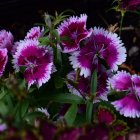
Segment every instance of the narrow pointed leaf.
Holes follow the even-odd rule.
[[[90,123],[92,122],[93,112],[93,103],[89,101],[87,101],[86,110],[86,120],[89,124]]]
[[[73,103],[75,104],[72,104],[66,113],[64,117],[66,121],[68,124],[69,125],[73,125],[76,118],[77,112],[78,109],[77,104]]]
[[[91,82],[91,94],[94,95],[96,94],[97,86],[97,71],[95,70],[92,75]]]

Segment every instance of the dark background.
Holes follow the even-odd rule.
[[[47,12],[53,16],[56,10],[59,13],[65,11],[63,10],[71,9],[75,12],[76,16],[82,13],[86,13],[88,16],[88,21],[87,23],[88,27],[101,26],[107,28],[110,24],[114,24],[119,22],[120,20],[120,14],[112,10],[108,10],[112,7],[111,3],[112,5],[113,0],[0,0],[0,29],[4,29],[9,30],[14,34],[15,40],[23,39],[26,33],[30,28],[34,26],[35,23],[42,23],[43,21],[43,17],[42,17],[44,12]],[[128,27],[130,26],[134,27],[134,30],[127,30],[122,32],[122,39],[128,51],[134,46],[140,47],[140,15],[135,14],[131,13],[128,13],[125,17],[125,19],[123,25],[124,27]],[[140,59],[139,53],[138,51],[137,55],[128,57],[127,62],[130,65],[134,65],[135,69],[140,72],[140,63],[139,65]]]
[[[87,13],[89,17],[91,24],[94,23],[101,23],[104,21],[101,21],[100,17],[97,16],[101,15],[99,16],[104,16],[106,15],[105,11],[110,7],[111,0],[0,0],[0,22],[2,27],[9,27],[9,25],[17,23],[26,24],[30,25],[36,22],[41,22],[41,12],[42,14],[45,10],[46,11],[51,14],[54,14],[55,11],[61,12],[67,9],[71,9],[75,11],[76,14],[85,13]]]

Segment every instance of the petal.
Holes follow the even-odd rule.
[[[127,123],[121,120],[117,120],[113,125],[113,128],[115,132],[116,133],[121,134],[119,133],[124,134],[127,132],[128,128]]]
[[[43,138],[45,140],[52,140],[57,130],[57,127],[52,123],[45,121],[41,121],[40,124],[39,128],[40,134]]]
[[[8,57],[7,53],[8,53],[6,48],[4,49],[0,49],[0,59],[1,57],[0,62],[0,78],[2,76],[5,69],[6,63],[7,65]]]
[[[133,75],[132,78],[134,88],[136,88],[140,89],[140,76],[136,75]]]
[[[96,64],[93,63],[93,59],[94,53],[92,51],[92,47],[85,47],[83,48],[79,51],[74,52],[69,58],[70,61],[72,66],[73,66],[74,69],[80,68],[81,71],[80,72],[81,77],[83,75],[85,78],[92,75],[91,74],[92,69],[95,69],[96,65]]]
[[[61,24],[58,28],[57,30],[61,38],[66,37],[64,38],[69,38],[67,39],[62,41],[62,46],[64,54],[65,53],[70,53],[75,51],[79,49],[79,43],[84,39],[90,36],[92,32],[92,29],[88,30],[86,28],[87,15],[83,14],[81,15],[79,16],[81,17],[73,16],[67,19],[62,23]]]
[[[0,48],[7,48],[8,51],[12,51],[11,50],[13,43],[14,38],[11,32],[9,32],[5,30],[1,30],[0,33]]]
[[[42,29],[38,26],[39,27],[35,27],[31,28],[25,37],[25,39],[37,39],[41,37],[43,33],[44,29],[43,27]]]
[[[65,129],[59,132],[56,136],[56,140],[77,140],[82,133],[83,133],[83,129],[81,128],[69,128]]]
[[[81,97],[85,96],[86,98],[86,96],[90,91],[90,87],[89,83],[90,83],[89,79],[83,78],[85,77],[80,76],[78,79],[76,84],[75,85],[75,86],[71,84],[69,83],[71,82],[67,82],[67,86],[69,90],[71,93]],[[67,76],[67,78],[73,82],[74,83],[76,79],[75,80],[76,76],[76,72],[74,71],[70,72]]]
[[[139,99],[140,94],[136,95],[133,93],[129,93],[129,94],[125,96],[125,97],[119,100],[112,102],[112,103],[116,109],[116,110],[120,112],[120,114],[125,116],[126,117],[135,118],[139,118],[140,116],[140,103],[137,98],[136,96],[138,96]]]
[[[108,125],[112,124],[116,119],[116,115],[112,112],[114,111],[112,111],[108,108],[104,106],[100,106],[98,110],[97,118],[98,118],[99,123],[104,123]]]
[[[128,73],[124,71],[118,71],[117,74],[116,74],[111,78],[109,78],[107,82],[108,88],[109,89],[114,89],[120,91],[125,90],[123,91],[128,90],[132,88],[132,84],[131,75]]]
[[[118,69],[118,65],[122,64],[126,59],[126,50],[123,46],[123,44],[121,40],[120,39],[117,34],[109,32],[108,31],[103,29],[104,28],[96,28],[96,26],[93,30],[93,38],[97,47],[97,48],[99,52],[100,57],[104,59],[111,69],[115,71]]]

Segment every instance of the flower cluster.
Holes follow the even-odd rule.
[[[117,34],[113,33],[110,32],[102,28],[93,27],[95,28],[88,30],[86,28],[86,23],[87,17],[86,15],[82,15],[79,17],[71,17],[62,23],[61,24],[58,28],[58,32],[61,38],[66,38],[66,40],[62,41],[62,52],[67,53],[71,54],[70,55],[69,59],[71,64],[75,71],[80,70],[80,74],[78,80],[78,84],[74,87],[68,83],[68,87],[71,93],[87,98],[87,96],[90,96],[90,88],[91,90],[90,83],[92,74],[96,69],[98,72],[98,90],[96,96],[98,97],[94,100],[101,100],[99,99],[107,100],[107,96],[105,94],[107,90],[106,89],[106,81],[109,76],[108,72],[106,73],[107,70],[102,63],[102,61],[105,61],[106,66],[108,66],[111,71],[117,71],[118,69],[118,65],[121,65],[126,59],[126,50]],[[72,72],[66,77],[70,80],[75,81],[76,73],[77,72]]]
[[[123,140],[128,130],[128,126],[127,122],[133,118],[140,118],[140,76],[131,74],[124,71],[120,71],[119,66],[126,61],[126,49],[119,36],[115,33],[100,27],[94,27],[89,29],[86,27],[87,17],[86,13],[79,16],[72,16],[66,19],[64,19],[68,16],[56,15],[56,19],[53,17],[48,18],[49,15],[45,16],[50,24],[43,27],[33,27],[26,34],[23,40],[16,41],[14,42],[13,36],[11,33],[4,30],[0,31],[0,77],[2,77],[0,81],[0,96],[2,109],[0,109],[0,123],[1,128],[0,133],[9,134],[8,136],[3,135],[3,139],[23,139],[36,140],[40,139],[49,140],[64,140],[68,139],[77,140],[92,140],[93,136],[97,140]],[[49,123],[43,120],[48,119],[56,123]],[[32,125],[32,130],[27,127],[29,124]],[[63,22],[58,26],[58,20]],[[87,123],[87,125],[83,125],[83,123]],[[70,127],[74,125],[78,127]],[[132,5],[133,1],[129,4]]]

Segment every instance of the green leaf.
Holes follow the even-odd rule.
[[[60,103],[74,103],[81,104],[85,104],[85,103],[84,99],[78,96],[68,93],[50,93],[52,94],[48,94],[43,97],[43,98],[37,99],[35,100],[40,102],[41,100],[41,102],[44,101],[52,101]]]
[[[77,114],[76,118],[74,122],[74,125],[77,126],[81,126],[81,124],[86,124],[86,114],[84,113],[80,114]]]
[[[56,48],[54,48],[54,53],[55,65],[59,67],[63,66],[62,65],[62,56],[60,51]]]
[[[8,108],[4,102],[0,101],[0,114],[5,115],[8,113]]]
[[[51,44],[51,40],[47,37],[41,37],[43,38],[39,38],[40,45],[39,43],[40,47],[42,45],[50,45]]]
[[[95,70],[92,75],[91,82],[91,93],[92,95],[96,95],[97,85],[97,71]]]
[[[2,87],[0,91],[0,100],[4,98],[7,93],[7,91],[4,91],[6,90]]]
[[[108,93],[108,97],[109,101],[113,101],[121,99],[128,94],[128,91],[118,91],[112,90]]]
[[[57,30],[55,29],[50,32],[52,36],[53,35],[55,37],[57,42],[60,42],[60,37]]]
[[[63,78],[58,75],[57,74],[54,78],[54,83],[56,88],[58,89],[63,87],[64,83],[63,79],[61,79]]]
[[[49,29],[45,29],[45,31],[44,31],[42,36],[46,35],[49,31]]]
[[[87,101],[86,108],[86,120],[89,124],[90,123],[92,122],[93,112],[93,103],[89,101]]]
[[[45,115],[41,112],[35,111],[34,112],[30,112],[25,115],[24,118],[24,119],[30,123],[34,123],[34,121],[36,118],[44,116]]]
[[[72,104],[66,113],[64,117],[66,121],[68,124],[69,125],[73,125],[74,122],[76,118],[77,112],[78,109],[77,104],[73,103],[75,104]]]
[[[22,119],[25,115],[28,109],[29,105],[29,101],[27,100],[26,100],[22,102],[20,106],[20,113]]]

